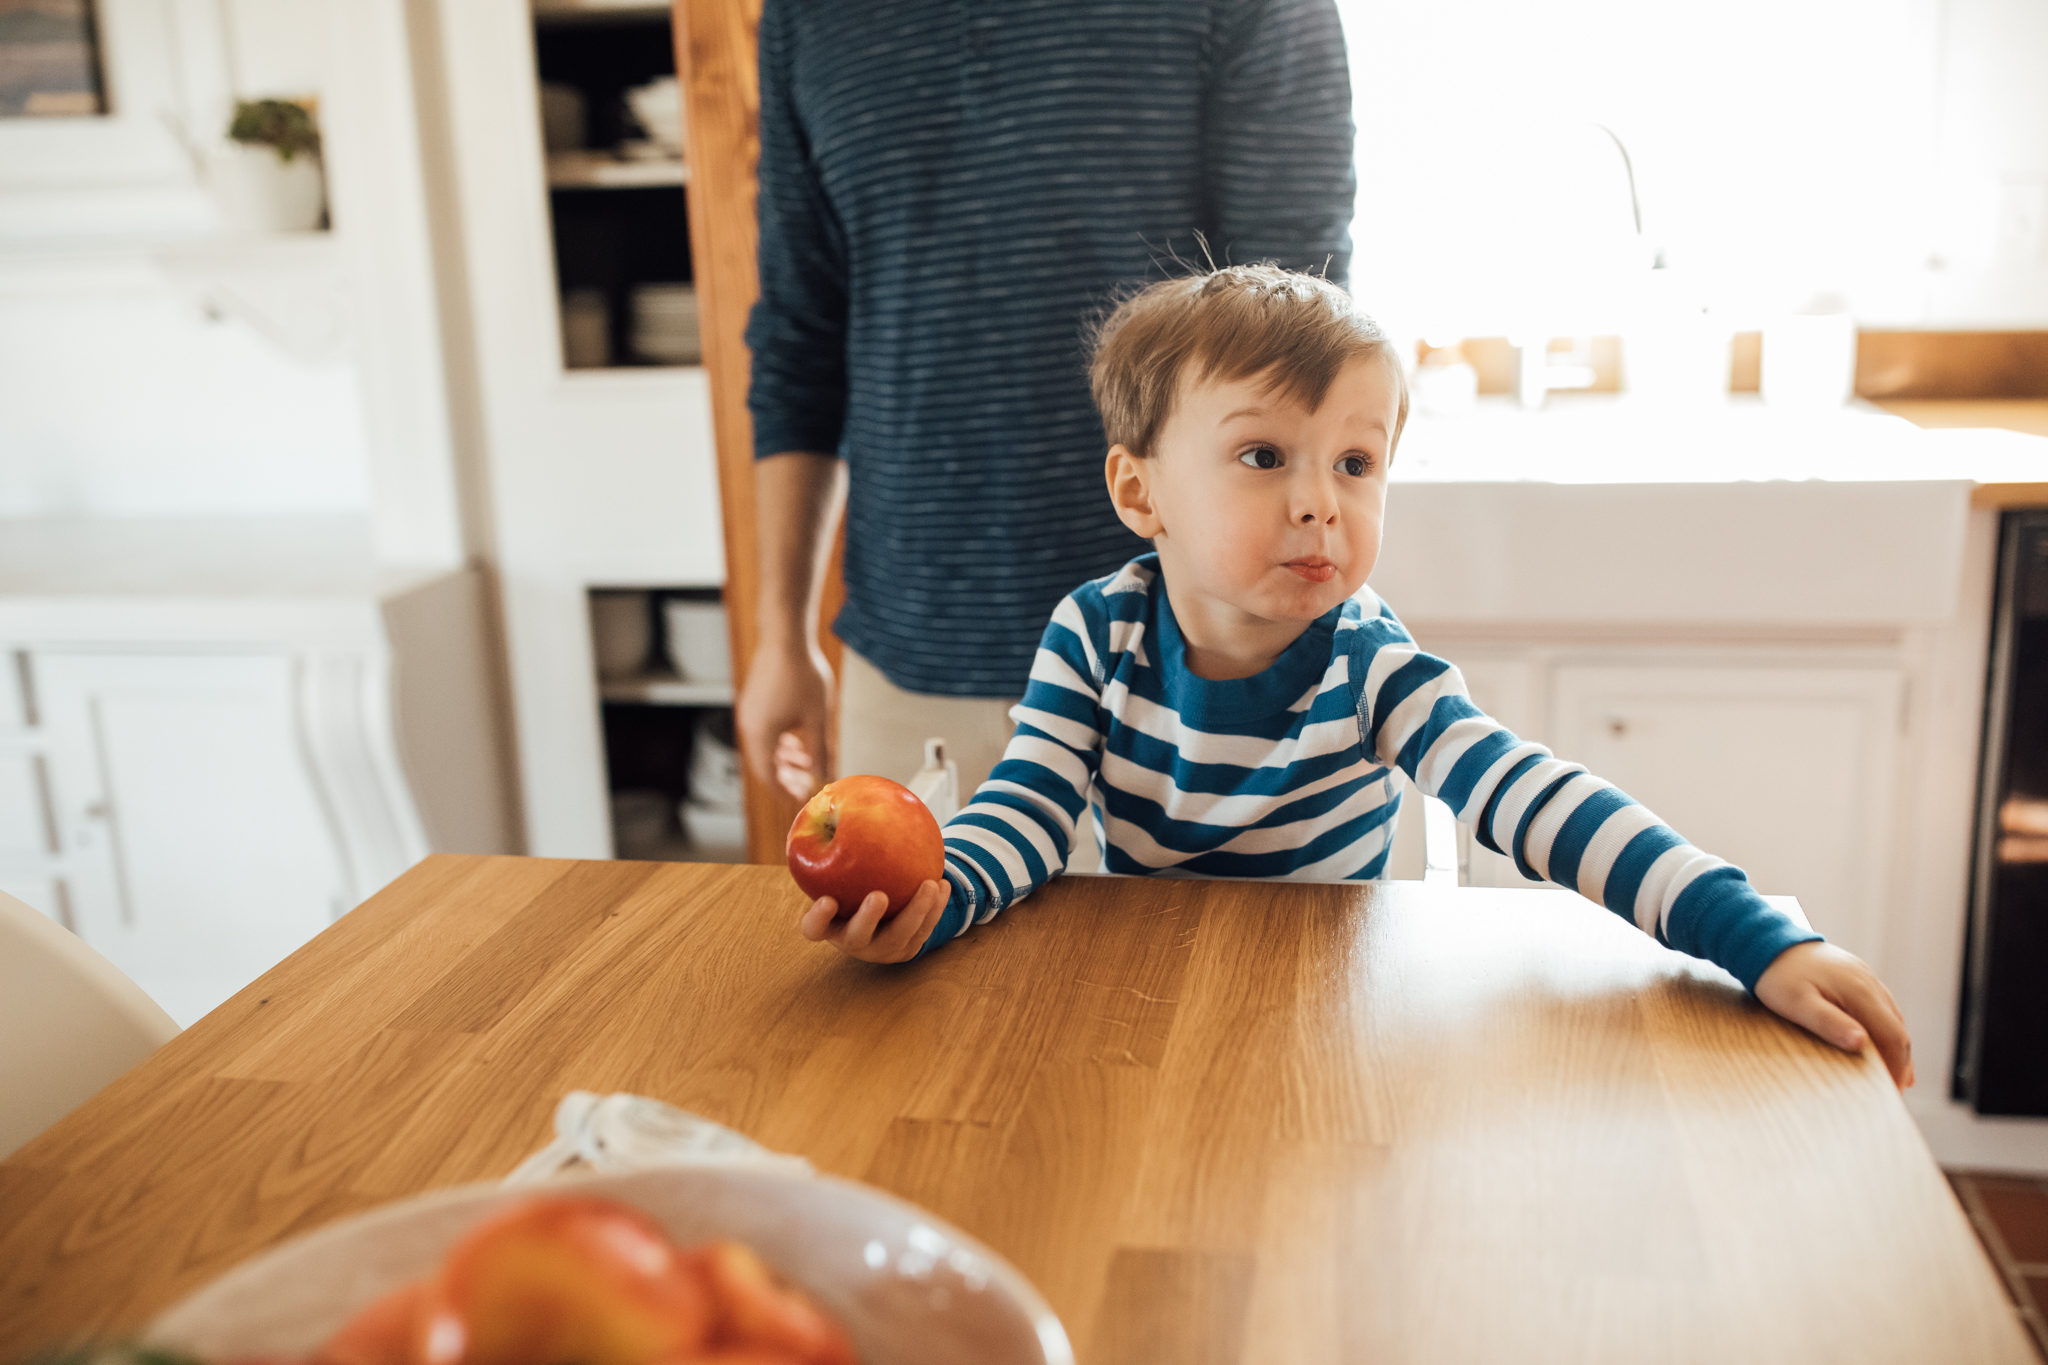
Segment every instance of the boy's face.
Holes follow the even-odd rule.
[[[1280,391],[1266,392],[1260,377],[1185,388],[1148,459],[1109,457],[1110,491],[1125,525],[1154,541],[1179,615],[1199,610],[1217,624],[1308,623],[1359,590],[1370,574],[1380,549],[1388,466],[1399,397],[1386,359],[1371,355],[1347,363],[1314,412]]]

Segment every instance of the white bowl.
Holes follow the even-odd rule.
[[[728,632],[724,608],[720,603],[671,598],[664,602],[667,653],[679,676],[689,680],[708,682],[730,682],[733,676]]]
[[[215,1360],[309,1354],[366,1303],[432,1270],[457,1238],[491,1212],[538,1194],[569,1193],[610,1197],[644,1210],[684,1246],[720,1237],[741,1241],[813,1296],[848,1332],[864,1365],[1072,1365],[1073,1355],[1059,1320],[1028,1280],[988,1248],[915,1206],[853,1181],[741,1166],[693,1166],[599,1176],[571,1176],[519,1187],[480,1185],[435,1191],[320,1228],[242,1264],[172,1308],[148,1328],[147,1341]]]

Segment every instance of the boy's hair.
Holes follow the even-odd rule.
[[[1317,409],[1343,365],[1355,358],[1380,355],[1395,380],[1399,407],[1389,446],[1390,457],[1405,424],[1410,402],[1403,369],[1383,328],[1357,307],[1345,289],[1320,277],[1263,264],[1230,266],[1152,284],[1123,302],[1101,324],[1094,339],[1090,378],[1108,441],[1148,459],[1184,382],[1235,381],[1272,371],[1271,389]]]

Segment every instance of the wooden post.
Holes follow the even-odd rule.
[[[749,311],[758,294],[756,208],[759,117],[757,34],[763,0],[675,0],[672,27],[687,112],[688,213],[705,364],[710,382],[727,573],[724,600],[730,631],[736,685],[743,686],[756,642],[759,587],[751,422],[746,402],[751,361],[743,338]],[[780,865],[786,832],[799,807],[777,787],[756,781],[749,771],[744,789],[749,861]],[[826,584],[821,621],[828,624],[843,597],[836,548]],[[838,638],[821,627],[821,644],[836,668],[840,653]]]

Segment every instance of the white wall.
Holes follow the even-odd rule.
[[[2000,327],[2048,327],[2048,5],[2036,0],[1949,0],[1944,6],[1939,63],[1941,103],[1935,131],[1933,254],[1942,263],[1931,275],[1921,316],[1930,323]]]
[[[131,516],[356,512],[369,509],[367,441],[355,369],[346,359],[294,360],[236,317],[207,315],[194,279],[173,261],[181,243],[207,239],[218,230],[196,176],[162,123],[168,113],[198,131],[224,129],[231,96],[320,94],[326,51],[322,0],[110,0],[102,6],[118,117],[102,120],[10,120],[0,127],[0,155],[18,174],[0,174],[0,516]],[[314,252],[299,272],[331,270]]]
[[[108,258],[27,264],[0,256],[0,488],[0,516],[147,516],[351,512],[367,508],[363,429],[353,368],[344,363],[306,364],[289,359],[242,321],[209,319],[149,261]]]

